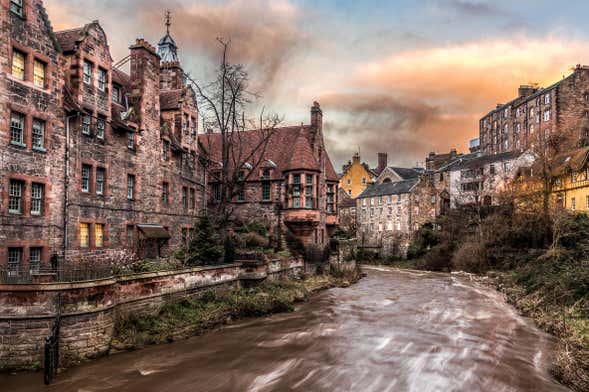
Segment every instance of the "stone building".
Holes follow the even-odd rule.
[[[413,235],[423,224],[435,221],[436,203],[436,191],[428,175],[424,174],[412,178],[393,182],[385,182],[370,186],[356,198],[356,221],[358,246],[377,253],[382,257],[405,257]]]
[[[503,194],[510,191],[509,187],[512,181],[518,174],[520,167],[530,167],[534,160],[534,156],[528,152],[511,151],[492,155],[483,155],[471,154],[462,157],[453,162],[446,167],[444,173],[446,180],[446,191],[449,197],[450,207],[455,208],[461,205],[470,205],[474,204],[490,206],[499,204]]]
[[[512,151],[522,151],[538,147],[541,140],[550,140],[560,144],[563,140],[567,140],[567,148],[576,147],[579,141],[586,142],[589,138],[589,124],[587,119],[589,115],[589,67],[578,65],[572,74],[552,85],[546,88],[522,85],[519,88],[517,97],[505,104],[499,104],[479,121],[479,132],[480,150],[485,154],[495,154]]]
[[[365,190],[367,186],[373,182],[376,178],[387,166],[387,153],[378,153],[378,166],[372,170],[367,163],[361,162],[359,153],[355,153],[351,161],[343,166],[343,172],[340,178],[339,187],[345,191],[349,197],[354,198],[358,196],[361,192]]]
[[[205,173],[199,162],[197,127],[198,110],[194,92],[184,84],[182,69],[177,56],[177,47],[168,30],[157,49],[140,38],[130,48],[128,74],[114,66],[105,33],[97,21],[78,28],[54,33],[40,0],[1,2],[0,29],[0,134],[4,135],[0,171],[0,212],[3,224],[0,230],[0,266],[16,269],[49,265],[51,259],[74,263],[92,263],[122,261],[143,257],[157,257],[186,240],[197,216],[204,206]]]
[[[238,175],[246,179],[242,189],[232,202],[234,218],[243,222],[258,221],[267,225],[273,238],[283,238],[288,229],[306,245],[314,245],[325,247],[338,222],[337,203],[338,178],[325,148],[323,133],[323,115],[319,104],[315,101],[311,109],[311,123],[307,125],[280,127],[273,130],[262,155],[255,158],[256,162],[245,162]],[[222,140],[221,133],[212,133],[199,134],[199,139],[208,155],[209,163],[209,203],[211,210],[221,200],[219,182],[222,164],[221,151]],[[251,146],[258,146],[265,136],[258,129],[240,132],[239,145],[234,148],[241,148],[243,157],[250,155]],[[261,150],[252,152],[262,154]],[[254,169],[254,173],[245,173]]]

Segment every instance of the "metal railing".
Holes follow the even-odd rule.
[[[61,319],[61,294],[59,293],[57,297],[57,305],[56,303],[57,312],[55,320],[49,335],[45,338],[44,351],[44,381],[45,385],[50,385],[57,373],[59,365],[59,339]]]
[[[36,268],[32,269],[27,267],[5,268],[0,267],[0,284],[19,284],[48,282],[72,282],[93,280],[107,278],[113,276],[112,269],[110,266],[103,266],[85,267],[71,266],[73,267],[49,268]]]

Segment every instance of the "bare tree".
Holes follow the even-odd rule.
[[[207,142],[205,148],[220,148],[220,157],[210,154],[208,158],[212,167],[214,179],[219,185],[219,198],[215,206],[214,216],[221,229],[227,229],[234,211],[232,201],[242,192],[247,181],[258,169],[264,161],[268,144],[278,125],[282,122],[282,118],[276,114],[267,115],[263,106],[255,119],[247,115],[248,106],[255,104],[260,97],[258,93],[249,91],[249,76],[243,65],[229,63],[230,41],[218,38],[222,53],[219,67],[215,80],[207,85],[201,85],[193,80],[187,74],[187,80],[194,86],[202,104],[201,107]],[[216,145],[214,140],[219,138],[221,142]]]

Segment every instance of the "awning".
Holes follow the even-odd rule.
[[[166,228],[160,225],[152,224],[140,224],[136,227],[144,234],[145,238],[152,239],[167,239],[171,238],[171,236]]]

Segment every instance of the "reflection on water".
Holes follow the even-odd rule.
[[[59,375],[56,383],[49,388],[42,388],[41,374],[0,377],[0,390],[5,391],[160,391],[338,391],[563,391],[568,390],[552,380],[547,371],[552,340],[523,319],[494,291],[471,283],[465,276],[419,272],[398,271],[385,268],[366,268],[367,277],[351,288],[330,290],[315,296],[310,302],[300,305],[296,312],[243,322],[200,337],[130,353],[119,354],[90,363]]]

